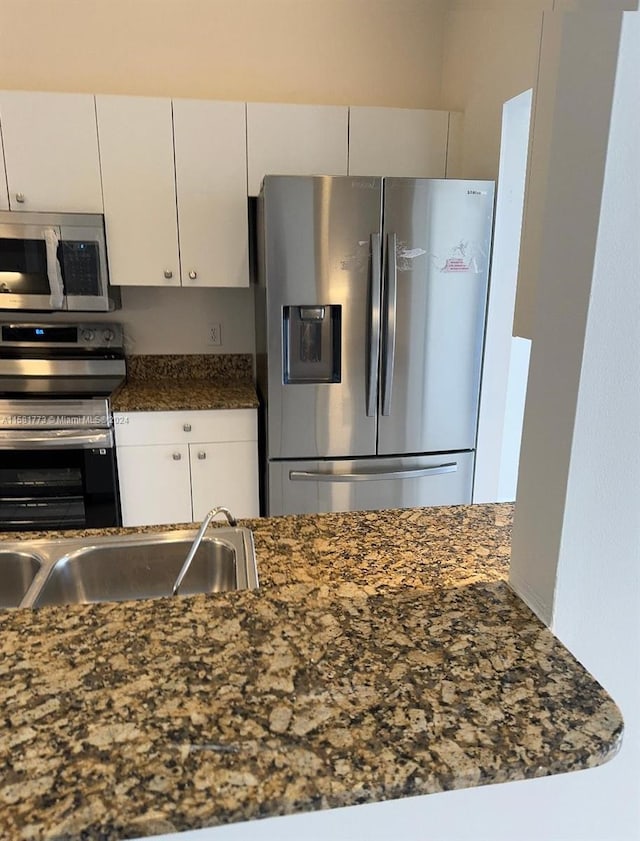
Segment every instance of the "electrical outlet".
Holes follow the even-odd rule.
[[[214,346],[222,346],[222,325],[219,323],[215,323],[208,326],[208,335],[207,344]]]

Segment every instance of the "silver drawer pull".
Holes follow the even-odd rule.
[[[289,480],[296,481],[327,482],[342,483],[364,481],[379,481],[414,478],[418,478],[457,472],[458,466],[456,462],[426,467],[386,471],[382,470],[375,472],[345,474],[308,471],[289,471]]]
[[[24,203],[25,201],[25,196],[22,192],[17,192],[15,196],[17,202],[20,203]]]
[[[197,456],[199,460],[203,460],[206,459],[206,452],[202,451],[198,452]]]
[[[191,280],[195,280],[197,277],[197,272],[193,270],[189,271],[188,275]]]
[[[167,269],[165,270],[164,271],[164,276],[166,279],[170,279],[173,277],[173,273],[172,270]]]
[[[182,457],[181,453],[177,452],[174,452],[172,456],[172,457],[174,461],[178,461],[181,460]]]
[[[183,426],[183,430],[186,432],[191,432],[192,428],[191,424],[187,423],[186,422]]]

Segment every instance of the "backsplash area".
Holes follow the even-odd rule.
[[[0,321],[17,323],[36,322],[57,324],[75,322],[117,322],[123,324],[126,355],[165,354],[253,354],[255,349],[253,293],[252,288],[199,288],[195,289],[152,287],[121,287],[122,308],[111,313],[50,313],[0,312]],[[221,345],[207,344],[212,325],[220,327]]]
[[[149,355],[135,355],[127,357],[127,377],[129,381],[133,380],[142,382],[158,380],[174,380],[178,381],[200,379],[208,380],[251,379],[253,375],[253,362],[251,354],[227,354],[203,355],[199,354],[177,355],[154,354]]]

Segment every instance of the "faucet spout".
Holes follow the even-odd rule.
[[[211,522],[218,514],[223,514],[231,527],[237,527],[237,520],[226,507],[221,506],[212,509],[207,513],[193,542],[172,588],[172,595],[177,595],[183,580],[189,569],[194,557]]]

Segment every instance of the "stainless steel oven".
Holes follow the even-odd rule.
[[[0,324],[0,529],[10,531],[119,526],[121,522],[110,394],[124,381],[125,371],[121,328],[117,325],[80,325]]]
[[[109,286],[104,223],[103,215],[85,214],[20,213],[1,211],[0,216],[0,310],[53,311],[110,311],[120,306],[120,291]]]

